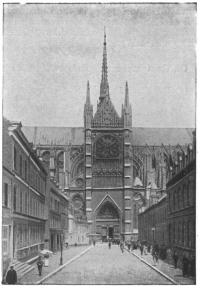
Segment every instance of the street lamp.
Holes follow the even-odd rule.
[[[61,234],[60,241],[60,246],[61,254],[60,261],[60,265],[63,265],[63,261],[62,252],[63,248],[62,241],[62,236]]]

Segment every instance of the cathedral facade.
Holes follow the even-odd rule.
[[[84,127],[75,128],[69,127],[64,128],[54,127],[23,127],[23,131],[29,141],[33,143],[38,155],[42,161],[50,167],[50,177],[59,184],[70,199],[70,203],[75,217],[86,217],[90,227],[90,235],[105,240],[109,238],[129,240],[138,238],[138,223],[137,219],[139,208],[147,203],[151,196],[154,200],[165,192],[168,173],[168,168],[177,160],[175,156],[181,148],[185,149],[185,145],[192,141],[192,130],[186,129],[168,129],[134,128],[132,124],[132,109],[129,99],[129,93],[127,81],[125,88],[125,99],[121,109],[121,116],[119,116],[114,107],[109,94],[109,87],[107,67],[107,47],[105,34],[103,48],[102,75],[100,87],[99,103],[95,115],[92,108],[89,81],[87,85],[86,102],[84,108]]]

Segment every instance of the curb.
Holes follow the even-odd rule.
[[[93,246],[89,247],[89,248],[85,250],[81,253],[71,259],[64,264],[59,267],[47,275],[42,279],[36,282],[34,285],[42,284],[42,282],[43,282],[55,274],[69,264],[81,256],[87,252],[92,248],[94,247]]]
[[[180,283],[179,283],[175,280],[170,277],[161,271],[157,268],[153,266],[149,263],[134,253],[129,251],[129,250],[125,248],[127,251],[137,257],[140,261],[145,263],[146,264],[154,270],[164,277],[168,280],[172,282],[172,283],[176,285],[180,285]]]

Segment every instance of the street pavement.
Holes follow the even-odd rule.
[[[49,266],[47,267],[43,267],[42,272],[42,276],[39,276],[38,270],[36,266],[35,269],[30,272],[20,279],[18,281],[19,284],[25,284],[23,285],[31,284],[35,284],[40,280],[59,267],[60,267],[60,252],[58,252],[51,257],[49,261]],[[87,249],[90,248],[90,244],[85,246],[71,247],[67,249],[63,250],[63,264],[64,264]],[[36,265],[37,264],[35,263],[32,265]]]
[[[83,255],[43,282],[42,284],[101,284],[116,284],[149,285],[147,284],[154,285],[169,285],[173,283],[165,278],[157,272],[130,253],[126,250],[122,253],[119,246],[113,244],[110,250],[107,244],[104,244],[98,244]]]
[[[154,266],[154,262],[151,253],[149,253],[146,255],[141,255],[139,249],[135,250],[133,250],[133,253],[150,264],[151,266],[155,267],[161,271],[162,272],[167,275],[171,278],[175,280],[179,285],[196,285],[195,278],[184,278],[182,274],[182,270],[178,268],[176,270],[172,264],[170,264],[166,263],[159,259],[157,264],[156,262],[156,266]]]

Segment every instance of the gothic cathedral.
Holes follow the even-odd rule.
[[[107,58],[106,35],[104,36],[103,59],[99,101],[95,116],[91,103],[89,81],[87,85],[87,94],[84,109],[84,127],[32,127],[24,126],[22,129],[25,135],[33,144],[38,156],[49,169],[51,178],[70,199],[70,214],[77,218],[86,218],[90,225],[90,236],[97,237],[105,241],[109,238],[129,240],[138,238],[138,213],[140,207],[156,202],[166,191],[166,184],[168,177],[168,170],[173,164],[178,164],[178,152],[186,149],[187,144],[192,142],[192,130],[185,128],[146,128],[132,127],[132,109],[129,100],[129,94],[127,81],[125,89],[125,98],[120,117],[117,113],[110,98],[107,68]]]
[[[129,101],[128,86],[126,82],[125,101],[122,110],[122,115],[119,117],[112,103],[109,93],[109,88],[107,68],[107,59],[106,36],[105,34],[104,40],[102,71],[102,77],[100,87],[100,95],[96,113],[97,114],[93,115],[93,108],[90,99],[89,81],[87,84],[87,97],[84,112],[84,126],[85,130],[84,153],[84,161],[85,170],[84,174],[85,186],[86,210],[86,214],[88,221],[91,225],[91,234],[101,236],[102,239],[109,238],[119,239],[122,235],[125,239],[130,239],[133,232],[133,208],[132,153],[132,110]]]

